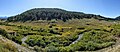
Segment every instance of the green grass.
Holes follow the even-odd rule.
[[[93,50],[98,50],[98,49],[101,49],[112,45],[115,44],[115,39],[114,39],[113,35],[107,32],[104,32],[104,31],[94,31],[93,30],[89,32],[82,33],[85,35],[82,38],[79,42],[73,45],[71,45],[71,47],[75,47],[77,51],[81,50],[84,51],[84,50],[91,50],[92,52]],[[80,45],[79,45],[80,44]],[[77,47],[76,47],[77,46]],[[79,47],[78,47],[79,46]]]
[[[66,52],[73,51],[87,51],[98,50],[112,45],[115,44],[116,40],[114,37],[117,36],[119,36],[120,32],[120,24],[116,24],[111,21],[101,21],[94,19],[83,19],[77,20],[79,19],[72,19],[74,20],[70,20],[66,22],[65,22],[58,20],[57,22],[53,23],[54,19],[51,23],[51,21],[39,21],[27,22],[21,23],[23,22],[13,22],[15,23],[11,22],[7,24],[9,25],[4,24],[0,25],[0,26],[4,28],[1,29],[5,29],[7,32],[11,31],[19,33],[16,35],[8,34],[7,37],[8,38],[20,44],[21,44],[21,39],[24,37],[29,35],[28,39],[25,41],[28,45],[33,47],[36,46],[37,46],[38,50],[40,47],[40,51],[41,49],[43,50],[44,48],[44,50],[48,49],[48,51],[52,50],[54,50],[49,48],[49,47],[58,48],[55,50],[60,51],[68,51]],[[78,40],[80,41],[76,43],[72,45],[69,45],[79,37],[77,36],[81,33],[84,34],[81,40]]]
[[[0,52],[17,52],[18,50],[15,46],[15,45],[13,45],[10,41],[8,41],[4,38],[4,40],[0,39]],[[5,41],[4,40],[5,40]],[[6,42],[5,41],[6,41]]]

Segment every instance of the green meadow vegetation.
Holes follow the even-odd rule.
[[[114,37],[119,37],[120,35],[120,26],[119,21],[118,21],[114,19],[106,18],[99,15],[86,14],[77,12],[71,12],[60,9],[31,9],[33,10],[29,10],[19,15],[18,15],[11,17],[8,18],[7,21],[3,22],[2,20],[0,23],[0,34],[5,37],[25,47],[36,51],[37,52],[67,52],[84,51],[95,51],[103,49],[113,45],[117,42],[117,39]],[[4,47],[2,45],[0,42],[0,47]],[[3,49],[7,49],[5,48],[0,48]]]
[[[71,52],[78,51],[92,51],[97,50],[110,46],[114,45],[116,41],[115,36],[119,36],[120,25],[118,24],[116,24],[111,21],[112,22],[105,21],[101,21],[94,19],[82,19],[78,20],[76,19],[72,19],[74,20],[70,20],[66,22],[60,21],[56,23],[53,23],[49,21],[48,22],[46,21],[39,22],[39,20],[36,24],[36,22],[23,22],[25,23],[19,22],[13,22],[7,23],[7,26],[5,23],[0,25],[1,29],[5,29],[6,31],[3,31],[5,30],[1,30],[1,31],[3,35],[4,36],[9,39],[12,40],[17,43],[23,45],[27,47],[29,47],[29,46],[34,48],[34,50],[38,51],[38,50],[51,52],[55,51],[56,52],[60,51],[61,52],[67,51],[68,52],[73,51]],[[83,34],[83,37],[79,41],[74,44],[70,44],[73,42],[78,38],[80,34]],[[26,40],[25,41],[25,42],[27,45],[22,44],[22,38],[26,37],[27,36],[28,36]],[[5,32],[7,31],[9,33],[7,33]],[[99,22],[97,23],[94,22]],[[6,34],[3,34],[4,33]]]
[[[3,52],[17,52],[18,51],[16,47],[15,46],[11,46],[13,45],[9,42],[10,43],[6,42],[8,43],[2,41],[1,39],[0,42],[0,51]]]

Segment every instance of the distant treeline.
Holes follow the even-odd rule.
[[[111,18],[106,18],[102,16],[98,15],[91,14],[87,14],[80,12],[67,11],[62,9],[54,8],[35,8],[24,12],[21,14],[15,15],[17,16],[12,16],[7,19],[7,21],[11,22],[22,21],[20,22],[30,21],[43,20],[50,20],[54,19],[59,20],[63,20],[64,22],[71,19],[76,19],[89,18],[94,18],[100,20],[116,20]]]

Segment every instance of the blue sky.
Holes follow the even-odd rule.
[[[0,0],[0,16],[13,16],[21,13],[27,10],[34,8],[59,8],[71,11],[75,11],[87,13],[101,15],[106,17],[110,17],[112,18],[120,15],[120,0]]]

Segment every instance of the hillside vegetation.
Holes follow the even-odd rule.
[[[3,34],[0,35],[0,52],[35,52],[31,50],[20,45],[13,42],[14,41],[9,40],[6,38],[2,36],[1,35]],[[5,35],[4,33],[6,33],[5,30],[1,29],[0,28],[0,32],[1,34],[2,33],[4,34]]]
[[[33,9],[26,11],[21,14],[14,16],[8,18],[7,21],[1,21],[0,24],[0,28],[5,30],[0,30],[0,34],[5,37],[15,42],[20,45],[32,50],[36,51],[37,52],[67,52],[84,51],[98,51],[100,50],[103,52],[107,50],[102,50],[103,49],[114,45],[118,45],[118,43],[117,43],[120,36],[120,26],[119,21],[115,20],[117,19],[106,18],[99,15],[89,14],[87,14],[79,12],[66,11],[66,10],[54,8],[36,8],[34,9]]]
[[[12,22],[11,21],[15,22],[16,21],[23,21],[21,22],[30,21],[43,20],[53,20],[51,19],[59,20],[63,20],[64,22],[71,19],[78,19],[89,18],[87,19],[92,18],[93,18],[101,20],[113,20],[115,19],[107,18],[103,17],[99,15],[90,14],[86,14],[81,12],[77,12],[67,11],[62,9],[54,8],[34,8],[36,9],[32,9],[25,12],[21,14],[14,16],[8,18],[8,21]]]

